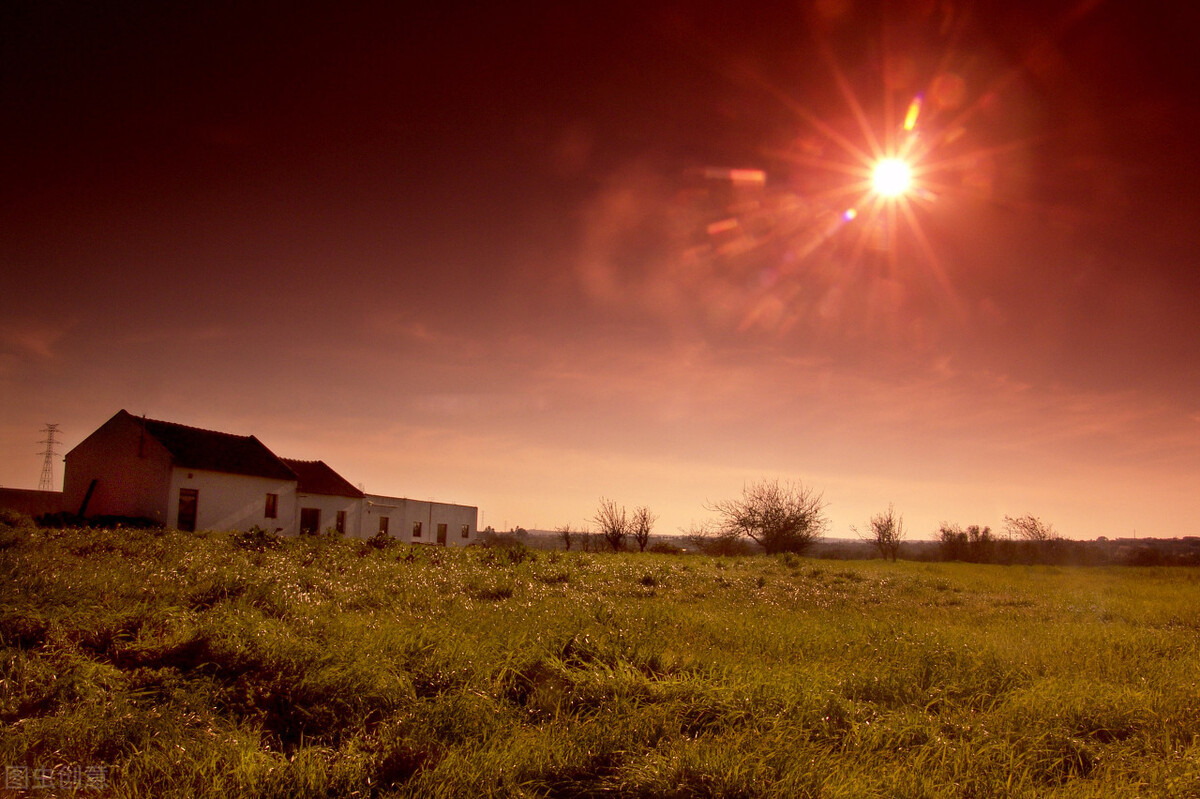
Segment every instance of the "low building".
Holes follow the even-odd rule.
[[[429,501],[369,494],[364,496],[361,532],[363,538],[382,533],[410,543],[423,543],[447,546],[467,546],[477,539],[478,511],[476,507]]]
[[[477,507],[362,493],[324,462],[280,458],[255,437],[230,434],[135,416],[122,409],[65,456],[64,492],[53,492],[56,503],[40,497],[47,505],[85,518],[119,517],[144,519],[177,529],[248,530],[255,527],[290,535],[327,532],[365,539],[381,532],[407,542],[462,547],[477,540]]]
[[[44,515],[57,514],[63,512],[63,492],[38,490],[4,488],[0,487],[0,507],[34,518]]]
[[[177,529],[247,530],[254,526],[282,532],[295,532],[297,475],[254,436],[241,436],[137,417],[122,410],[65,455],[63,500],[65,509],[82,517],[111,516],[143,518]]]

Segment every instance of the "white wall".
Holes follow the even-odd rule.
[[[346,511],[346,524],[344,534],[348,537],[359,537],[362,500],[358,498],[328,495],[297,493],[295,519],[291,532],[300,532],[300,510],[306,508],[316,508],[320,510],[319,534],[336,527],[337,511]]]
[[[268,531],[280,530],[283,534],[294,535],[298,532],[297,483],[269,478],[245,476],[176,467],[172,470],[167,509],[167,527],[178,527],[179,492],[181,488],[197,489],[198,493],[196,530],[247,530],[256,525]],[[275,493],[279,496],[276,519],[265,518],[266,493]]]
[[[439,524],[447,524],[446,546],[465,546],[477,540],[477,527],[478,511],[477,507],[368,494],[362,502],[362,519],[359,535],[365,538],[375,535],[379,530],[380,517],[387,517],[389,521],[389,534],[404,542],[437,544],[437,528]],[[414,522],[421,522],[421,536],[415,539],[413,535]],[[467,537],[461,536],[464,524],[467,528]]]

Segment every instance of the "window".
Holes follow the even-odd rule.
[[[385,516],[381,516],[379,522],[379,528],[378,532],[382,535],[387,535],[389,527],[389,517]]]
[[[413,523],[412,534],[412,538],[420,538],[422,535],[422,522],[418,521]]]
[[[264,516],[266,518],[272,519],[277,518],[278,506],[278,494],[274,493],[267,493],[266,496]]]
[[[177,528],[182,531],[194,532],[196,528],[198,501],[198,489],[180,488],[177,518]]]
[[[300,516],[300,534],[317,534],[320,530],[320,508],[302,508]]]
[[[335,528],[337,533],[341,535],[345,535],[346,511],[342,510],[338,510],[336,516],[336,523]]]
[[[470,526],[466,524],[461,526],[461,538],[469,538]]]

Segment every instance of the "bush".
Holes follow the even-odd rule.
[[[235,547],[252,551],[263,552],[269,549],[277,549],[282,543],[282,538],[277,534],[255,525],[249,531],[231,533],[231,539]]]
[[[22,537],[34,529],[33,521],[29,516],[7,509],[0,509],[0,550],[9,548],[18,544]]]
[[[395,544],[397,540],[389,534],[381,530],[369,538],[365,540],[366,545],[372,548],[380,550],[384,550]]]
[[[518,565],[528,560],[532,562],[537,560],[536,554],[528,547],[522,543],[517,542],[489,550],[482,561],[488,564],[497,564]]]
[[[79,526],[83,523],[83,520],[75,514],[64,511],[44,514],[36,517],[35,523],[39,527],[53,529],[61,529]]]
[[[21,528],[25,528],[34,526],[33,520],[30,516],[8,508],[0,508],[0,527]]]
[[[679,547],[664,541],[659,541],[649,546],[648,551],[657,554],[662,554],[677,555],[684,551]]]

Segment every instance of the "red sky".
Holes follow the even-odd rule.
[[[1,10],[0,127],[0,486],[36,487],[42,424],[58,422],[66,451],[118,410],[258,437],[283,457],[320,458],[369,491],[474,504],[495,528],[583,524],[603,497],[656,510],[663,533],[706,520],[705,502],[730,497],[761,476],[802,480],[824,492],[835,536],[894,502],[915,539],[933,535],[940,521],[1000,526],[1003,515],[1038,514],[1068,537],[1200,534],[1200,341],[1198,307],[1200,60],[1197,12],[1098,2],[874,4],[847,0],[770,4],[643,2],[444,4],[418,11],[394,3],[324,8],[305,3],[110,4],[15,2]],[[872,219],[848,150],[900,138],[905,108],[920,93],[924,174],[910,212]],[[731,182],[727,169],[762,170],[764,182]]]

